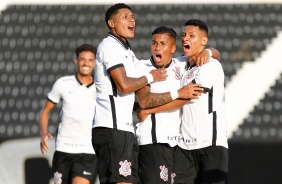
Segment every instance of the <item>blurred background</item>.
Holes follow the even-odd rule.
[[[227,102],[229,147],[230,147],[229,176],[230,184],[282,184],[282,53],[282,1],[210,1],[154,1],[154,2],[144,1],[123,1],[131,6],[136,18],[135,38],[129,41],[138,59],[146,59],[150,57],[151,32],[158,26],[164,25],[173,27],[178,34],[177,51],[174,56],[181,56],[181,32],[185,21],[194,18],[200,19],[206,22],[209,28],[209,42],[208,47],[213,47],[220,51],[221,55],[220,59],[226,75],[225,81]],[[107,36],[108,30],[104,20],[104,14],[107,8],[118,1],[79,1],[49,0],[48,2],[1,0],[0,7],[0,172],[0,183],[11,184],[48,184],[52,182],[51,163],[54,146],[54,140],[50,140],[51,150],[48,155],[41,155],[39,148],[40,138],[40,129],[38,121],[38,115],[55,80],[64,75],[71,75],[75,73],[73,61],[75,48],[85,42],[97,46],[102,39]],[[60,105],[51,113],[49,125],[49,133],[55,134],[60,119],[59,115]]]

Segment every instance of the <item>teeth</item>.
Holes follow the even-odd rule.
[[[89,70],[89,67],[82,67],[83,70]]]
[[[191,47],[188,45],[184,45],[184,48],[189,49]]]

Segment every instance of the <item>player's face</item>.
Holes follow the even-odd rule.
[[[206,44],[207,44],[208,39],[204,31],[199,29],[199,27],[198,26],[194,26],[188,25],[190,26],[185,26],[182,35],[182,42],[183,54],[186,56],[192,57],[197,55],[204,49]]]
[[[123,9],[119,9],[117,13],[113,15],[112,16],[109,20],[108,23],[111,28],[112,32],[117,35],[121,37],[124,41],[128,38],[134,38],[134,34],[135,22],[134,15],[130,10],[126,8],[121,8]]]
[[[152,56],[156,65],[161,68],[161,67],[165,67],[168,63],[169,64],[172,58],[173,54],[176,50],[175,40],[167,34],[156,34],[152,36],[151,51]]]
[[[92,75],[93,70],[95,65],[95,57],[94,53],[93,53],[89,51],[84,51],[80,53],[77,59],[76,57],[74,61],[77,67],[78,74],[82,76],[88,76]]]

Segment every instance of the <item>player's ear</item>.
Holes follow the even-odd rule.
[[[176,45],[173,45],[171,49],[171,52],[172,54],[176,52]]]
[[[76,66],[78,62],[78,58],[74,58],[74,62]]]
[[[204,36],[206,37],[203,37],[201,45],[204,46],[206,46],[208,42],[208,37]]]
[[[113,26],[115,25],[113,20],[111,19],[109,19],[108,22],[109,27],[111,28],[115,27]]]

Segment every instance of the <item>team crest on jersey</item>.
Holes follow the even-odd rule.
[[[160,174],[160,178],[164,181],[168,181],[168,169],[163,165],[164,166],[160,166],[161,171]]]
[[[197,67],[193,67],[193,68],[188,70],[187,73],[187,74],[186,78],[189,79],[194,78],[196,70],[199,68]]]
[[[171,184],[175,183],[174,182],[174,178],[176,175],[177,174],[173,173],[171,175]]]
[[[125,176],[125,177],[129,175],[131,175],[131,170],[130,165],[131,167],[131,162],[128,162],[127,160],[123,161],[125,162],[121,161],[118,163],[122,166],[119,168],[119,174]]]
[[[62,182],[62,174],[58,172],[55,172],[54,175],[54,184],[61,184]]]
[[[175,78],[178,80],[180,80],[181,76],[180,70],[180,66],[176,66],[174,67],[176,68],[171,70],[175,73]]]

